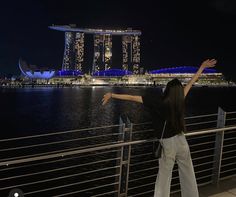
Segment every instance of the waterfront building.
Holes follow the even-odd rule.
[[[178,67],[164,68],[150,71],[146,74],[151,78],[151,81],[155,84],[164,85],[169,81],[174,78],[178,78],[184,84],[188,82],[197,71],[199,67],[189,66],[182,66]],[[198,85],[202,86],[207,85],[220,85],[227,84],[222,73],[218,72],[217,70],[212,68],[207,68],[209,69],[205,69],[195,84],[196,86]]]
[[[166,85],[168,81],[172,80],[174,78],[178,78],[184,84],[186,84],[198,70],[198,67],[188,66],[165,68],[150,71],[143,74],[136,74],[130,71],[122,69],[113,69],[97,70],[91,75],[87,75],[78,70],[60,70],[58,71],[39,68],[33,65],[29,65],[24,61],[20,59],[19,62],[19,67],[23,76],[24,76],[24,81],[28,81],[29,83],[40,84],[56,84],[79,85],[96,85],[96,83],[100,85],[162,85]],[[210,69],[205,69],[203,73],[195,84],[195,86],[210,86],[215,85],[219,86],[225,85],[229,85],[229,82],[225,81],[222,73],[216,71],[216,70],[212,68]]]
[[[84,58],[85,34],[93,34],[94,42],[94,47],[93,64],[89,70],[92,70],[92,74],[100,71],[112,69],[112,36],[122,36],[122,69],[128,72],[129,71],[133,72],[133,74],[140,74],[140,41],[141,31],[137,30],[132,30],[131,28],[124,30],[93,29],[85,28],[78,28],[74,25],[70,25],[58,26],[54,25],[49,27],[51,29],[65,32],[65,45],[63,61],[62,66],[62,70],[74,70],[82,72],[84,71]]]
[[[27,78],[34,79],[47,79],[45,80],[52,78],[55,74],[56,71],[54,69],[40,68],[39,67],[35,65],[31,65],[24,61],[20,58],[19,60],[19,64],[18,65],[22,75]]]

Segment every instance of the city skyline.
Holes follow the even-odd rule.
[[[167,1],[163,2],[159,1],[148,1],[141,4],[137,1],[117,2],[101,1],[97,2],[89,1],[50,1],[48,2],[43,0],[31,2],[32,1],[24,1],[12,3],[5,1],[1,7],[1,23],[4,27],[1,33],[0,60],[0,74],[20,73],[17,66],[19,58],[22,57],[31,64],[59,69],[61,68],[64,49],[64,35],[59,32],[52,31],[47,27],[53,24],[60,25],[75,24],[81,28],[125,29],[130,28],[137,29],[142,31],[141,42],[141,65],[145,70],[149,70],[167,67],[182,66],[198,66],[205,58],[215,58],[219,61],[216,68],[227,76],[236,78],[233,73],[236,69],[234,65],[234,53],[235,31],[232,25],[235,23],[236,5],[233,1],[221,0],[212,1],[208,0],[203,2],[197,1],[190,2],[186,1],[176,2]],[[119,67],[119,56],[114,61],[114,67]],[[89,44],[86,49],[90,54],[93,49]],[[87,60],[87,65],[91,64],[91,60]]]

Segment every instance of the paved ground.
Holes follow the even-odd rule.
[[[218,187],[214,185],[210,185],[199,187],[199,193],[200,197],[236,197],[236,177],[230,179],[224,180],[220,182]],[[176,194],[171,195],[171,197],[181,197],[180,193]]]

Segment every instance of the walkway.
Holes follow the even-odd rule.
[[[209,185],[203,186],[199,188],[200,197],[236,197],[236,177],[233,178],[221,181],[220,182],[218,187],[214,185]],[[170,196],[172,197],[181,197],[180,193],[176,194]]]

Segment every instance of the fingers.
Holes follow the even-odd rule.
[[[103,96],[102,101],[102,105],[104,105],[108,102],[110,98],[109,99],[109,94],[107,93]]]
[[[103,100],[102,105],[105,105],[108,101],[108,99],[104,99],[106,100]]]
[[[106,100],[104,99],[102,99],[102,105],[105,105],[106,104]]]
[[[210,67],[214,67],[217,62],[217,60],[215,59],[209,59],[205,60],[202,64],[202,67],[205,68],[209,67],[208,68]]]
[[[211,63],[216,63],[218,61],[214,59],[212,59],[208,62],[210,63],[213,64]]]
[[[212,58],[209,62],[209,66],[211,66],[211,67],[215,66],[215,65],[217,62],[217,60],[213,59]]]

